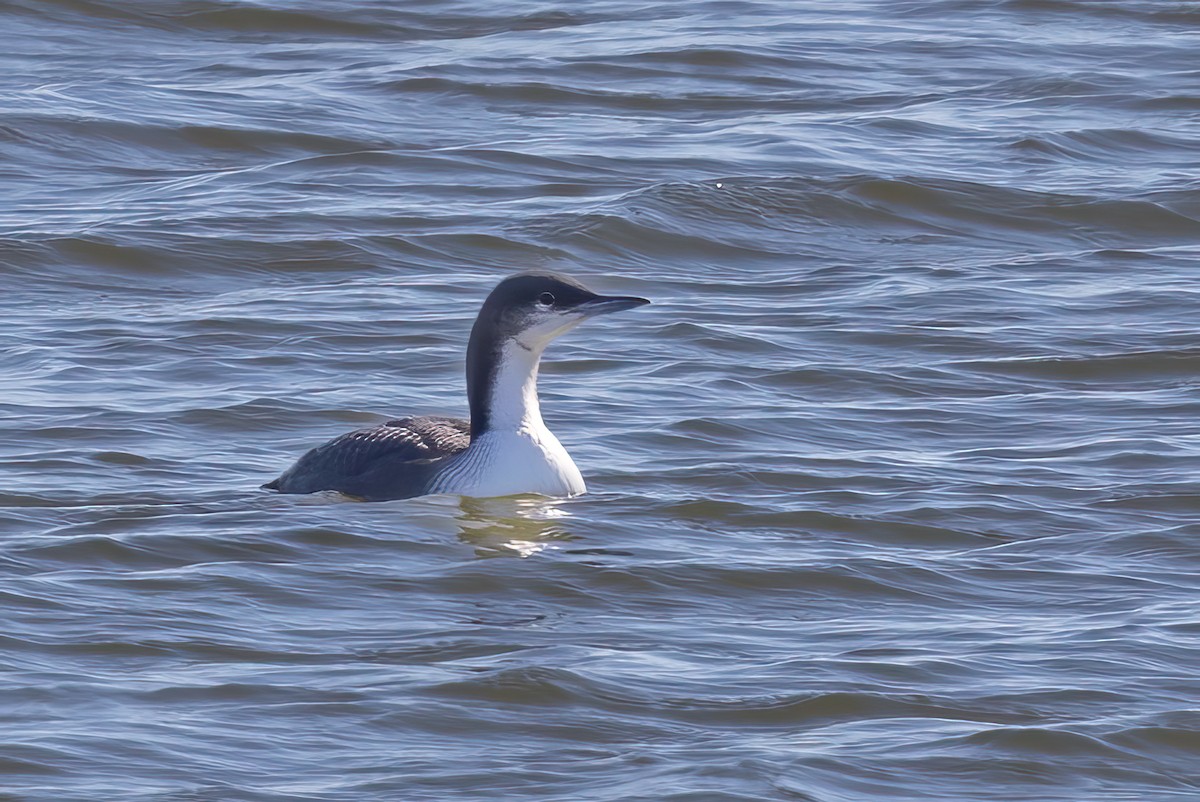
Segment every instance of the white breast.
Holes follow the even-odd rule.
[[[490,497],[529,493],[551,496],[576,496],[586,492],[584,481],[574,462],[555,436],[545,426],[515,430],[488,432],[475,439],[466,451],[447,460],[431,488],[432,493],[448,493],[478,497]]]

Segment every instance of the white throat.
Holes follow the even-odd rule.
[[[537,387],[538,372],[543,349],[539,347],[529,347],[515,339],[509,339],[502,347],[499,363],[494,373],[488,405],[489,413],[489,430],[494,431],[517,431],[531,429],[545,428],[541,415]]]
[[[582,476],[568,453],[545,425],[541,416],[537,388],[538,371],[543,347],[531,347],[511,338],[503,345],[491,382],[488,404],[488,429],[473,440],[465,451],[446,460],[433,487],[433,492],[485,497],[532,493],[553,496],[574,496],[587,492]]]

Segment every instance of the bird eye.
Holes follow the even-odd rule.
[[[542,306],[549,307],[555,302],[555,296],[549,292],[543,292],[538,296],[537,303]]]

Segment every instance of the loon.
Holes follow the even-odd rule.
[[[486,497],[531,493],[552,496],[576,496],[587,491],[576,464],[542,420],[536,385],[540,359],[547,344],[589,318],[649,304],[640,297],[598,295],[574,279],[550,272],[525,272],[502,279],[485,300],[473,326],[467,347],[466,382],[470,420],[436,416],[407,417],[345,434],[311,450],[264,489],[292,495],[331,490],[369,502],[438,494]]]

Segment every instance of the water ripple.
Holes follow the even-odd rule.
[[[0,56],[0,362],[0,602],[5,798],[63,800],[679,800],[1100,800],[1196,798],[1197,554],[1195,269],[1200,231],[1193,8],[1144,0],[915,0],[874,7],[774,2],[491,7],[464,0],[411,8],[385,2],[19,0],[0,9],[9,45]],[[303,450],[343,431],[409,413],[464,413],[462,351],[477,303],[501,275],[527,268],[566,270],[603,290],[653,299],[637,316],[596,322],[556,344],[540,378],[545,417],[585,472],[591,494],[573,500],[425,498],[378,505],[257,491]]]

